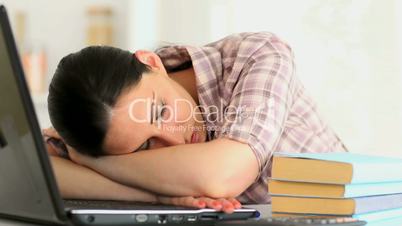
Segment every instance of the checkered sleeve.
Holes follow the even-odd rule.
[[[264,44],[251,54],[246,52],[251,49],[249,45],[255,45],[255,41],[262,37],[252,37],[252,39],[244,41],[240,47],[237,58],[233,65],[243,65],[241,71],[237,76],[238,81],[233,90],[229,105],[223,111],[224,119],[220,136],[236,140],[249,145],[257,158],[260,174],[267,164],[282,134],[292,100],[291,90],[294,70],[293,55],[289,47],[285,43],[274,37],[264,37]],[[246,60],[243,56],[248,56]],[[244,64],[239,62],[243,60]]]

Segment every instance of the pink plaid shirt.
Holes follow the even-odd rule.
[[[155,51],[161,58],[168,72],[193,66],[196,76],[196,82],[199,101],[207,127],[209,139],[214,139],[225,137],[249,144],[258,161],[259,174],[255,182],[237,198],[241,203],[269,203],[268,182],[271,172],[271,164],[273,152],[321,152],[346,151],[345,147],[337,136],[321,118],[317,111],[316,106],[295,74],[295,68],[292,51],[289,46],[273,34],[266,32],[246,33],[234,34],[220,40],[201,47],[187,46],[174,46],[164,47]]]

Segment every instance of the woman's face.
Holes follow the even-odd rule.
[[[134,87],[128,90],[121,95],[112,111],[111,118],[107,134],[103,144],[106,154],[125,154],[137,151],[190,143],[206,142],[206,132],[203,120],[195,101],[187,91],[178,83],[170,78],[167,74],[165,70],[154,70],[150,73],[144,74],[140,82]]]

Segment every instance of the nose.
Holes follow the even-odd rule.
[[[178,145],[185,144],[185,140],[182,134],[178,133],[169,132],[165,131],[161,131],[158,135],[152,138],[151,137],[151,142],[150,149],[160,148],[162,147],[173,146]]]

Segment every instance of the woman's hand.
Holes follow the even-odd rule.
[[[157,199],[160,203],[170,205],[183,206],[187,207],[204,208],[210,208],[214,209],[218,211],[222,211],[226,213],[233,213],[234,210],[237,209],[241,208],[241,203],[234,198],[226,198],[214,199],[206,197],[197,197],[199,198],[191,197],[174,197],[158,196]]]
[[[44,139],[46,147],[47,150],[49,155],[62,157],[62,154],[57,146],[55,142],[62,142],[62,138],[61,137],[53,127],[50,127],[42,130],[42,135]]]
[[[233,213],[234,210],[241,208],[241,203],[234,198],[226,198],[214,199],[206,197],[179,197],[157,196],[158,203],[163,204],[199,208],[210,208],[227,213]],[[54,128],[50,127],[41,131],[46,142],[46,146],[49,154],[52,155],[61,157],[68,158],[73,162],[80,165],[89,166],[91,162],[96,161],[96,158],[80,153],[71,147],[65,144],[61,136],[57,132]],[[50,141],[49,139],[54,139]]]
[[[172,197],[157,195],[157,202],[162,204],[171,205],[190,207],[199,208],[210,208],[227,213],[233,213],[234,210],[241,208],[241,203],[234,198],[226,198],[214,199],[206,197],[190,197],[192,196],[184,197]],[[68,149],[69,155],[71,160],[75,163],[89,167],[93,164],[97,164],[96,163],[97,158],[96,158],[82,154],[73,149]]]
[[[62,138],[53,127],[49,127],[51,128],[43,129],[42,131],[42,135],[44,139],[46,147],[47,150],[49,155],[56,156],[64,158],[69,159],[68,150],[68,149],[72,149],[72,148],[65,144],[64,140]]]
[[[157,202],[168,205],[172,205],[189,207],[200,208],[210,208],[227,213],[233,213],[234,210],[241,208],[241,203],[234,198],[226,198],[214,199],[206,197],[190,197],[192,196],[184,197],[172,197],[157,195]],[[89,167],[95,162],[97,158],[96,158],[82,154],[73,149],[68,148],[70,159],[75,163]]]
[[[42,130],[42,134],[44,138],[47,150],[50,156],[51,155],[61,157],[72,160],[75,163],[82,165],[86,165],[87,162],[95,158],[80,153],[78,152],[73,148],[65,143],[63,139],[53,127],[49,127],[51,128],[44,129]]]

